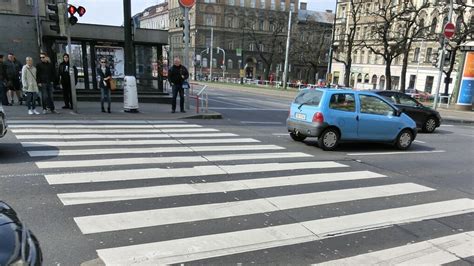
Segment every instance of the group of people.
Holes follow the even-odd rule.
[[[43,109],[43,115],[49,112],[57,113],[54,103],[53,96],[53,91],[56,84],[61,84],[65,105],[61,108],[66,109],[72,109],[71,85],[70,82],[69,70],[70,66],[68,53],[63,55],[63,60],[57,70],[46,53],[40,53],[40,62],[34,66],[32,57],[26,57],[26,64],[22,66],[13,54],[9,54],[7,63],[3,63],[3,56],[0,54],[0,97],[3,105],[14,105],[14,95],[16,94],[18,102],[21,106],[24,101],[28,109],[28,115],[41,114],[36,109],[36,103],[39,102]],[[78,72],[77,68],[73,66],[75,81],[77,85]],[[10,90],[10,102],[6,92]]]

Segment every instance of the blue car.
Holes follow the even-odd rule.
[[[324,150],[334,150],[341,141],[369,141],[393,143],[398,149],[405,150],[409,148],[417,135],[416,124],[413,120],[384,98],[372,92],[334,89],[304,89],[299,92],[291,105],[287,122],[287,127],[292,139],[296,141],[302,141],[308,137],[318,137],[318,146]]]

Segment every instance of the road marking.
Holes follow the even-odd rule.
[[[289,133],[274,133],[271,135],[276,136],[289,136]]]
[[[97,251],[100,258],[108,265],[114,265],[123,264],[127,265],[138,264],[173,264],[235,254],[314,241],[331,237],[335,234],[347,234],[373,230],[404,223],[414,222],[472,212],[474,201],[469,199],[454,200],[369,212],[290,224],[201,236],[170,240],[158,242],[105,249],[101,249]]]
[[[83,234],[88,234],[140,228],[189,222],[231,217],[292,209],[336,203],[408,194],[432,191],[435,189],[411,183],[389,185],[347,189],[283,196],[241,201],[210,204],[182,207],[140,211],[91,216],[79,217],[73,218],[76,222]]]
[[[154,129],[12,129],[11,131],[16,134],[18,133],[35,134],[51,133],[58,134],[65,134],[70,133],[74,134],[83,133],[100,133],[104,134],[127,133],[170,133],[177,132],[183,133],[200,132],[216,132],[220,130],[209,128],[188,128],[166,129],[160,129],[156,128]]]
[[[187,147],[183,146],[177,147],[156,147],[148,148],[144,147],[138,148],[127,148],[95,149],[85,149],[79,150],[75,149],[71,150],[51,150],[29,151],[27,152],[31,157],[58,156],[67,156],[90,155],[122,154],[142,154],[151,153],[196,152],[219,151],[239,151],[262,150],[282,150],[286,148],[274,145],[242,145],[238,146],[201,146]]]
[[[183,177],[233,174],[254,173],[291,170],[314,169],[348,168],[349,166],[335,162],[328,161],[326,162],[308,162],[286,163],[241,164],[235,165],[216,165],[196,166],[189,168],[164,168],[136,169],[105,171],[58,174],[47,174],[45,177],[50,185],[59,184],[72,184],[83,183],[102,182],[121,181],[147,179],[172,178]]]
[[[251,138],[228,138],[226,139],[184,139],[180,140],[172,139],[146,140],[111,140],[103,141],[105,140],[91,141],[61,141],[39,142],[21,142],[22,146],[27,148],[36,147],[67,147],[90,146],[103,146],[108,145],[112,146],[137,145],[159,145],[182,144],[206,144],[229,143],[257,143],[261,141]]]
[[[47,129],[59,129],[57,130],[66,129],[111,129],[115,128],[130,129],[150,129],[157,128],[155,129],[168,128],[201,128],[201,125],[191,124],[172,124],[174,125],[167,124],[153,125],[149,124],[139,125],[113,124],[115,125],[56,125],[52,124],[40,125],[26,125],[23,124],[19,125],[12,125],[8,127],[15,129],[32,129],[37,130],[38,128]]]
[[[474,231],[462,233],[438,238],[420,242],[373,252],[346,258],[317,264],[320,265],[394,265],[402,264],[407,265],[438,265],[445,264],[459,260],[459,259],[474,256]]]
[[[288,176],[231,181],[216,182],[208,183],[178,184],[171,185],[120,189],[96,191],[65,193],[58,194],[59,198],[64,205],[73,205],[130,200],[167,197],[189,195],[215,193],[221,193],[233,191],[289,186],[308,184],[313,184],[331,182],[355,180],[361,180],[387,177],[383,175],[368,171],[356,171],[352,172],[345,172]]]
[[[8,124],[164,124],[185,124],[185,121],[177,120],[8,120]]]
[[[266,122],[260,121],[262,122],[258,121],[239,121],[243,124],[275,124],[280,125],[283,123],[279,122]]]
[[[65,168],[84,167],[107,166],[130,165],[155,164],[166,164],[192,162],[214,162],[223,161],[246,160],[257,160],[289,158],[298,158],[313,157],[312,155],[299,152],[289,152],[285,153],[262,153],[240,154],[211,155],[205,156],[193,156],[161,157],[129,158],[107,159],[84,160],[76,161],[78,160],[68,161],[54,161],[36,162],[37,167],[44,169],[51,168]]]
[[[462,134],[456,134],[459,135],[469,137],[474,137],[474,135]]]
[[[16,135],[16,138],[21,140],[30,139],[46,139],[50,140],[73,139],[77,140],[84,139],[133,139],[156,138],[203,138],[226,137],[238,137],[239,135],[231,133],[193,133],[188,134],[184,133],[178,134],[165,134],[160,133],[156,134],[88,134],[54,135],[50,134],[44,135]]]
[[[419,154],[438,153],[443,153],[447,151],[441,150],[434,150],[432,151],[408,151],[390,152],[382,152],[364,153],[349,153],[346,155],[351,156],[362,156],[381,155],[389,155],[408,154]]]
[[[418,140],[414,140],[414,142],[424,144],[426,144],[426,142]]]
[[[445,125],[443,124],[439,126],[442,127],[454,127],[454,125],[449,125],[445,124],[447,125]]]

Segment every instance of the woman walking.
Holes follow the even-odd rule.
[[[105,100],[107,100],[108,105],[107,112],[111,114],[111,97],[110,80],[112,79],[112,75],[109,67],[107,67],[106,62],[107,64],[106,58],[101,58],[100,61],[100,66],[97,70],[99,83],[99,87],[101,91],[101,108],[102,112],[105,112],[104,105]]]
[[[30,115],[37,114],[41,114],[35,110],[36,106],[35,107],[36,100],[39,91],[37,81],[37,70],[35,66],[33,66],[33,61],[32,57],[26,57],[26,65],[23,66],[21,73],[21,77],[23,88],[26,93],[27,97],[26,101],[28,109],[28,114]]]

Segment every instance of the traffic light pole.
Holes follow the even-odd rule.
[[[184,30],[185,36],[184,34],[185,40],[184,61],[184,63],[185,67],[189,70],[189,54],[190,34],[190,30],[189,11],[189,7],[185,7],[184,10]],[[190,109],[190,102],[189,104],[190,98],[189,91],[189,87],[186,91],[185,109],[188,110]]]
[[[71,91],[72,105],[73,111],[74,113],[78,113],[77,100],[76,85],[75,87],[76,81],[75,83],[74,67],[72,61],[73,56],[72,52],[71,31],[71,26],[69,23],[65,23],[66,27],[67,43],[67,52],[69,55],[69,66],[68,70],[69,70],[70,81]],[[68,6],[68,2],[67,0],[65,1],[66,7]],[[61,15],[65,16],[65,20],[67,17],[67,13]]]
[[[444,62],[445,58],[446,48],[448,42],[448,38],[444,37],[442,44],[442,53],[439,64],[439,70],[437,86],[436,88],[434,101],[433,105],[433,109],[437,109],[438,102],[439,98],[439,94],[444,67]],[[451,22],[452,18],[453,10],[453,1],[455,0],[450,0],[450,6],[448,18],[448,23]],[[444,24],[443,27],[445,26]]]

